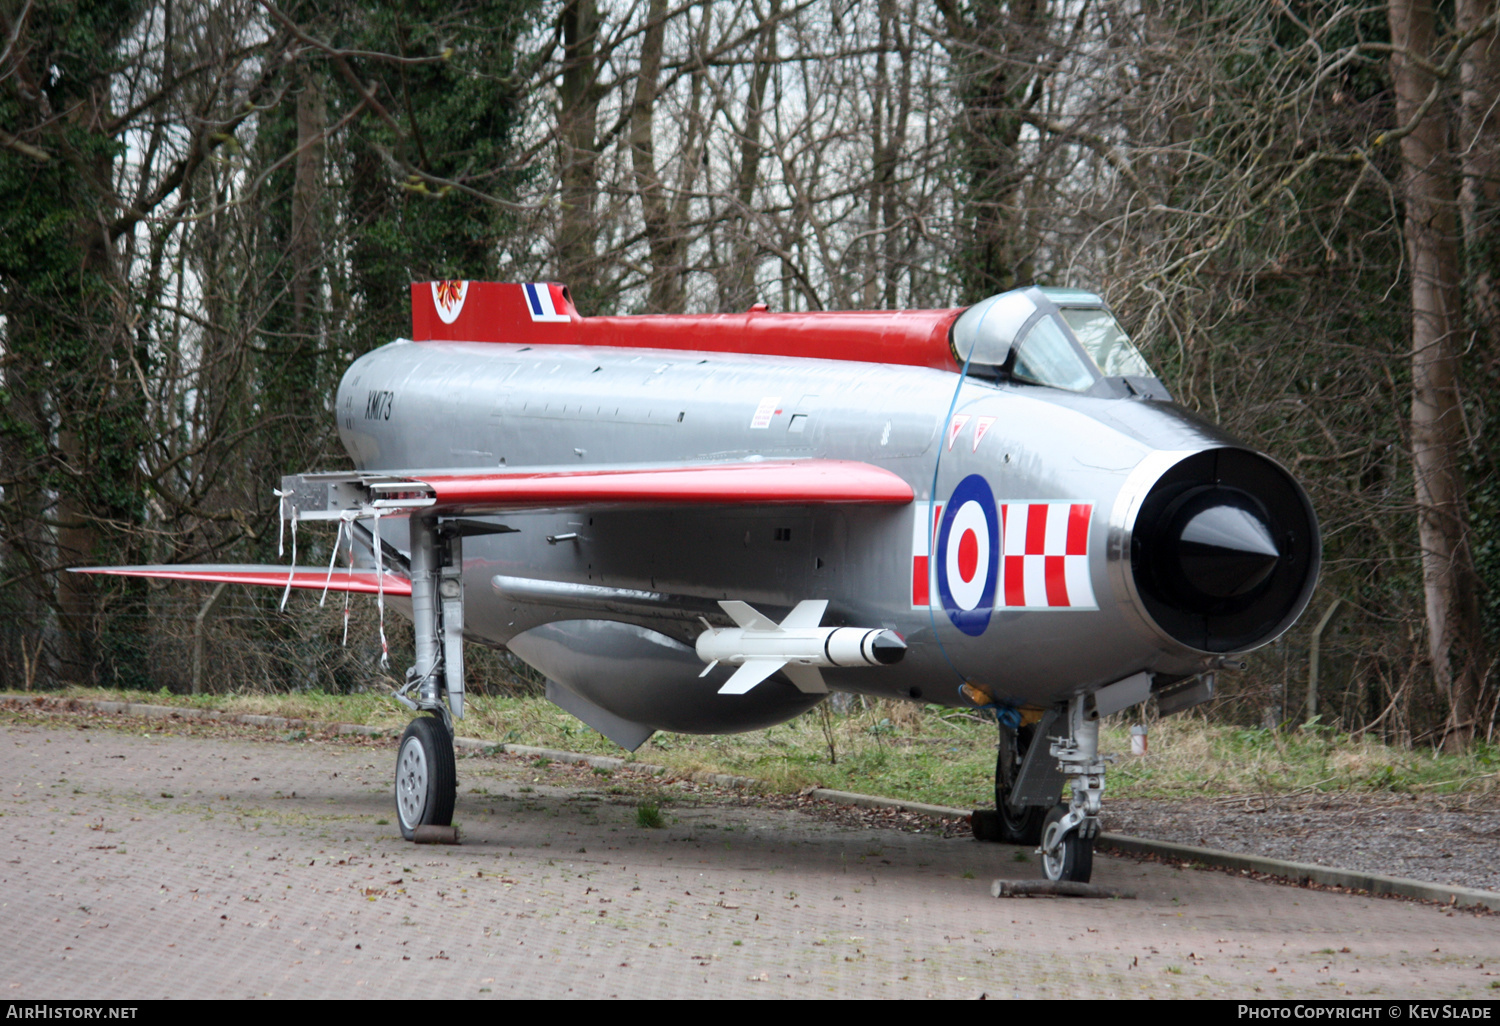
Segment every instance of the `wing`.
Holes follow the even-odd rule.
[[[409,580],[387,571],[380,582],[374,569],[334,569],[331,574],[326,568],[302,566],[293,567],[270,565],[147,565],[139,566],[78,568],[74,572],[183,580],[213,583],[217,582],[286,588],[290,582],[291,588],[377,594],[383,589],[385,594],[395,596],[410,595],[411,590]]]
[[[426,511],[451,517],[531,509],[591,506],[735,506],[835,504],[907,504],[915,497],[910,484],[888,470],[862,462],[814,459],[753,460],[683,465],[516,468],[497,472],[343,472],[295,475],[282,478],[282,519],[341,520]],[[377,594],[383,586],[373,569],[335,569],[265,565],[157,565],[153,566],[78,568],[79,572]],[[410,595],[410,583],[389,571],[383,575],[385,594]],[[504,527],[449,520],[460,533],[503,531]],[[399,552],[386,557],[400,562]]]
[[[423,509],[446,513],[495,513],[525,509],[612,505],[688,506],[709,505],[907,504],[915,497],[910,484],[888,470],[863,462],[819,459],[751,460],[735,462],[676,465],[523,468],[477,473],[435,471],[309,474],[282,478],[283,519],[337,519],[351,511],[395,513]]]

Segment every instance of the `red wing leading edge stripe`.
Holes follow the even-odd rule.
[[[533,506],[626,503],[673,505],[856,504],[906,504],[915,497],[910,485],[889,470],[857,461],[797,460],[669,468],[567,471],[475,476],[461,475],[410,475],[433,489],[437,507],[504,510]]]
[[[330,591],[376,594],[382,589],[374,571],[333,570],[331,577],[326,568],[261,565],[234,566],[148,565],[142,566],[81,568],[75,572],[207,582],[217,582],[285,588],[291,575],[290,587],[322,591],[326,586]],[[399,596],[411,595],[410,583],[404,578],[388,572],[384,575],[383,590],[388,595]]]

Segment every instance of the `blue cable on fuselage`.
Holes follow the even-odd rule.
[[[928,522],[923,528],[929,532],[928,544],[929,556],[929,600],[928,604],[929,618],[934,638],[945,661],[961,680],[967,682],[947,652],[939,636],[936,623],[934,598],[938,598],[930,587],[932,578],[936,573],[936,552],[931,510],[936,501],[938,480],[943,454],[946,448],[949,428],[962,390],[983,323],[996,304],[992,303],[982,314],[974,333],[976,345],[971,345],[963,363],[947,414],[943,422],[929,496]]]

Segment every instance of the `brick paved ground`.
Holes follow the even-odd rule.
[[[461,847],[404,844],[389,820],[394,745],[202,738],[164,734],[160,725],[138,723],[134,732],[64,722],[0,727],[0,989],[6,998],[600,997],[807,996],[827,997],[1304,996],[1490,997],[1500,976],[1500,919],[1410,904],[1301,890],[1099,856],[1094,881],[1136,890],[1139,901],[991,899],[991,878],[1038,876],[1036,860],[1018,849],[926,835],[839,826],[798,813],[731,801],[707,805],[687,791],[662,786],[663,830],[638,827],[635,795],[611,794],[609,777],[497,758],[459,760]]]

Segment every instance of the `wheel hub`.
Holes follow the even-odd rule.
[[[423,745],[415,738],[410,738],[403,745],[398,757],[397,782],[397,807],[403,826],[411,830],[421,823],[427,797],[429,771]]]
[[[1065,869],[1065,860],[1063,820],[1054,819],[1046,824],[1041,845],[1044,872],[1048,880],[1062,880]]]
[[[1063,876],[1063,849],[1054,842],[1053,846],[1045,848],[1043,854],[1043,866],[1045,875],[1048,880],[1055,881],[1061,880]]]

